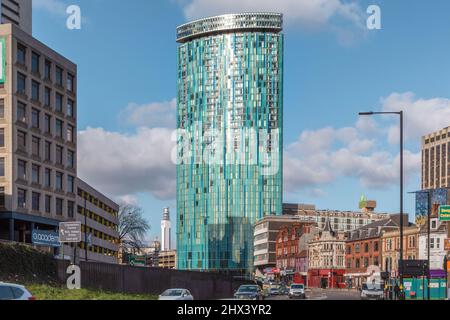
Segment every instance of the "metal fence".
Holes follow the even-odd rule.
[[[202,272],[198,272],[142,267],[131,267],[131,266],[80,261],[81,275],[81,287],[112,292],[158,295],[167,289],[172,288],[184,288],[190,290],[195,299],[204,300],[213,299],[232,298],[235,291],[240,285],[247,281],[235,279],[231,276],[221,274]],[[61,281],[65,281],[67,277],[66,270],[69,265],[68,261],[58,261],[58,276]]]

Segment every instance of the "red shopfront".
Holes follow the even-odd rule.
[[[344,280],[345,269],[321,269],[319,270],[310,270],[308,273],[308,286],[315,288],[345,288],[345,278]]]

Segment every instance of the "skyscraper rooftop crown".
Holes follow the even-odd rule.
[[[238,14],[228,14],[210,17],[197,20],[181,25],[177,29],[177,42],[183,43],[199,37],[230,31],[269,31],[278,33],[282,31],[283,19],[283,15],[279,13],[242,13]]]

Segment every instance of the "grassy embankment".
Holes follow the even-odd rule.
[[[38,300],[155,300],[158,296],[144,295],[135,295],[105,292],[94,290],[83,289],[77,290],[68,290],[57,278],[55,261],[51,255],[43,253],[28,246],[24,245],[4,243],[0,242],[0,281],[25,285]]]

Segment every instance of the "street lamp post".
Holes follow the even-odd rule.
[[[404,185],[403,154],[404,144],[403,129],[403,125],[404,121],[403,116],[404,114],[402,110],[397,112],[360,112],[359,115],[362,116],[369,116],[381,114],[392,114],[400,116],[400,200],[400,259],[400,266],[399,270],[400,278],[400,283],[403,290],[404,285],[403,276],[404,261],[403,256],[403,230],[404,232],[403,202],[404,190],[403,192]]]

